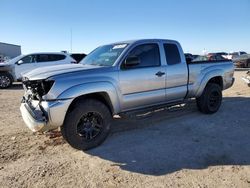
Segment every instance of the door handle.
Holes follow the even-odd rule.
[[[160,71],[155,74],[155,75],[159,77],[163,76],[164,74],[165,76],[165,72],[162,72]]]

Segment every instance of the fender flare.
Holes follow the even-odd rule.
[[[60,94],[58,97],[59,101],[61,99],[67,99],[72,98],[74,99],[81,96],[97,93],[103,93],[103,92],[107,94],[111,103],[114,115],[120,111],[120,105],[119,98],[117,94],[117,92],[113,84],[109,82],[90,82],[88,83],[87,83],[76,85],[70,88],[69,88]]]
[[[214,78],[215,77],[222,77],[223,79],[223,70],[221,69],[215,69],[217,70],[212,70],[206,73],[201,81],[199,86],[195,95],[197,97],[201,96],[201,95],[210,79]]]

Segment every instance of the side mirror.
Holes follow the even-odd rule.
[[[139,64],[140,64],[140,62],[139,58],[135,56],[130,56],[132,57],[129,57],[126,59],[124,64],[126,68],[127,67],[135,66]]]
[[[188,58],[187,56],[186,61],[188,64],[192,62],[192,60],[189,56]]]
[[[15,64],[19,65],[23,63],[23,60],[20,60]]]

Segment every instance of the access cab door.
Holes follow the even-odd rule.
[[[179,44],[178,44],[174,42],[172,42],[167,43],[163,43],[163,48],[164,46],[166,65],[167,63],[166,70],[166,76],[167,74],[166,81],[166,100],[168,103],[171,102],[182,101],[185,97],[187,93],[188,75],[188,69],[183,52]]]
[[[126,111],[148,106],[154,105],[165,101],[165,83],[166,75],[164,67],[161,66],[161,59],[159,47],[158,43],[148,43],[146,44],[140,44],[133,47],[125,58],[120,67],[119,76],[120,87],[121,97],[121,105],[122,111]]]

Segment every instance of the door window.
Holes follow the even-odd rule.
[[[19,60],[23,62],[20,64],[30,63],[34,63],[36,60],[36,56],[34,55],[28,55]]]
[[[176,64],[181,63],[181,60],[178,48],[175,44],[164,44],[164,47],[166,59],[168,65],[172,65]]]
[[[39,63],[44,62],[48,62],[49,58],[49,55],[47,54],[38,54],[37,57],[37,62]]]
[[[65,55],[57,54],[38,54],[37,57],[37,62],[42,63],[42,62],[46,62],[59,61],[65,59],[66,57]]]
[[[127,68],[131,69],[132,68],[138,68],[149,67],[160,66],[160,57],[159,48],[157,44],[144,44],[142,45],[136,46],[129,54],[127,58],[134,57],[138,58],[139,62],[139,64],[129,67],[125,67],[124,62],[123,64],[123,68],[127,69]]]
[[[52,54],[48,55],[48,61],[59,61],[64,59],[67,57],[65,55],[57,54]]]

